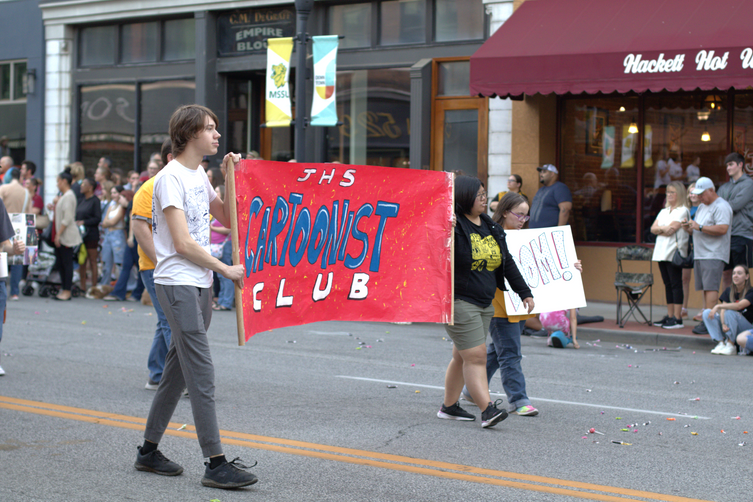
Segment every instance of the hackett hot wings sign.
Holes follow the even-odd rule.
[[[246,340],[255,333],[277,328],[327,320],[449,322],[451,309],[451,248],[452,181],[449,173],[416,170],[335,164],[310,164],[244,160],[234,168],[240,260],[246,272],[242,294],[242,306]]]

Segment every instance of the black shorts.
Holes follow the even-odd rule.
[[[741,236],[732,235],[731,239],[729,261],[725,266],[724,270],[730,270],[734,268],[734,266],[743,265],[749,268],[753,265],[753,239],[749,239]]]

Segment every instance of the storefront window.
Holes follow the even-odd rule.
[[[175,110],[182,105],[195,103],[195,82],[186,80],[174,80],[143,84],[141,84],[141,107],[140,122],[141,126],[139,167],[142,171],[146,169],[148,160],[153,152],[159,152],[162,144],[168,137],[168,126],[170,118]]]
[[[115,56],[114,43],[116,39],[117,25],[104,26],[87,27],[80,30],[80,44],[79,61],[81,66],[112,65],[115,63]]]
[[[564,104],[561,140],[560,180],[567,184],[573,195],[572,223],[575,241],[604,242],[635,242],[636,237],[637,181],[637,146],[638,134],[629,127],[638,120],[638,99],[632,97],[567,99]]]
[[[131,63],[152,62],[157,60],[157,36],[158,26],[157,22],[148,22],[146,23],[135,23],[122,25],[121,30],[121,37],[120,41],[121,55],[120,61],[123,63]]]
[[[645,145],[643,187],[643,242],[655,242],[655,236],[648,231],[658,213],[664,206],[666,185],[672,181],[682,181],[687,185],[700,175],[710,178],[717,187],[728,180],[724,158],[728,154],[727,121],[727,94],[648,94],[645,99]]]
[[[435,7],[435,40],[439,42],[482,39],[484,35],[484,8],[482,0],[436,0]]]
[[[344,35],[344,39],[340,39],[340,48],[347,49],[345,48],[366,47],[371,46],[371,13],[372,7],[370,3],[361,3],[357,4],[336,5],[329,8],[329,31],[331,34]]]
[[[91,176],[99,158],[106,155],[113,159],[114,166],[125,172],[131,169],[134,163],[134,136],[137,113],[135,84],[108,84],[107,85],[81,86],[80,131],[81,160],[88,170],[87,175]]]
[[[11,100],[11,64],[2,64],[0,67],[0,100]]]
[[[376,165],[398,167],[408,167],[410,123],[410,77],[408,69],[381,69],[375,70],[340,71],[337,75],[337,106],[339,119],[343,122],[343,126],[327,128],[327,137],[328,161],[336,161],[347,164]]]
[[[748,174],[753,173],[753,93],[735,93],[735,101],[733,135],[733,149],[745,157],[746,166]]]
[[[163,39],[163,60],[168,61],[194,59],[196,51],[195,46],[195,18],[170,20],[164,22]]]
[[[650,232],[651,225],[664,205],[666,184],[678,180],[687,186],[701,175],[710,178],[717,187],[728,180],[724,159],[729,151],[727,94],[704,93],[647,93],[643,99],[643,113],[639,115],[639,97],[597,97],[566,99],[563,106],[560,153],[561,180],[567,184],[573,194],[573,230],[576,241],[597,242],[633,242],[654,243],[656,238]],[[753,94],[741,94],[736,97],[734,148],[744,154],[751,143],[747,136],[747,125],[753,118]]]
[[[424,0],[389,0],[380,3],[381,15],[381,32],[380,41],[381,45],[424,43],[426,38],[425,21],[425,13],[426,9]]]
[[[27,68],[27,62],[17,62],[13,64],[13,100],[26,99],[25,87]]]

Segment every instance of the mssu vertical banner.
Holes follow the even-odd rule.
[[[267,55],[266,102],[266,127],[286,127],[290,125],[291,119],[291,106],[289,88],[289,64],[294,40],[290,37],[285,38],[267,39],[268,48]]]
[[[310,125],[315,126],[335,126],[337,122],[337,114],[335,98],[336,74],[336,62],[338,43],[338,35],[312,37],[313,41],[314,79],[314,89]]]

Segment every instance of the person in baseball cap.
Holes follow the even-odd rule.
[[[690,192],[695,195],[701,195],[705,190],[710,189],[715,189],[713,182],[707,177],[701,177],[696,181],[695,188]]]
[[[536,168],[540,173],[544,171],[554,172],[552,173],[558,174],[558,170],[555,165],[550,164],[546,164],[544,165]]]

